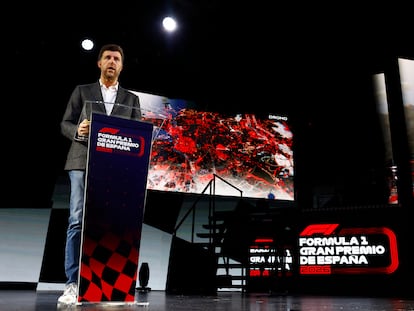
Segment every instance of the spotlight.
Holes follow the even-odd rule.
[[[83,41],[82,39],[81,45],[83,49],[89,51],[93,49],[94,45],[93,41],[89,39],[84,39]]]
[[[171,32],[175,31],[177,27],[177,24],[175,19],[171,17],[165,17],[162,22],[163,26],[166,31]]]

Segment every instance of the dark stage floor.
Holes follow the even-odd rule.
[[[206,310],[225,311],[245,311],[249,310],[262,311],[270,310],[275,311],[347,311],[353,310],[362,311],[397,311],[414,310],[414,299],[385,298],[381,297],[303,296],[264,294],[243,294],[239,292],[218,292],[216,296],[187,296],[167,294],[163,291],[152,291],[145,293],[137,292],[137,305],[102,305],[92,304],[67,307],[57,307],[57,298],[62,293],[58,292],[24,290],[0,290],[0,311],[30,311],[69,310],[116,310],[175,311],[202,311]]]

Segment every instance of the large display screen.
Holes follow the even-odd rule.
[[[399,58],[398,60],[401,83],[401,87],[403,100],[404,111],[407,130],[407,134],[409,147],[411,155],[411,165],[412,181],[413,197],[414,195],[414,59]]]
[[[384,161],[387,166],[388,171],[387,174],[387,179],[389,191],[388,200],[388,204],[398,204],[399,202],[397,182],[398,178],[398,174],[397,167],[394,163],[393,150],[391,136],[390,120],[387,97],[385,77],[384,73],[378,73],[373,76],[374,89],[375,93],[375,98],[377,107],[377,111],[382,130],[383,138],[385,149],[385,156]]]
[[[385,160],[389,168],[389,174],[388,179],[390,192],[389,199],[389,203],[394,204],[398,204],[398,196],[397,181],[399,172],[398,171],[398,167],[394,165],[393,152],[393,144],[391,140],[390,117],[388,109],[389,105],[387,99],[387,90],[384,73],[380,73],[373,76],[374,84],[374,88],[377,107],[378,112],[383,131],[384,142],[386,151]],[[410,152],[411,169],[412,193],[414,197],[414,60],[405,58],[398,58],[398,71],[399,71],[403,110],[404,114],[407,134],[409,152]]]
[[[386,154],[384,159],[387,164],[391,165],[394,163],[392,146],[391,137],[391,133],[389,115],[388,103],[387,98],[385,77],[384,73],[380,73],[373,76],[374,92],[379,120],[381,125]]]
[[[133,92],[140,96],[143,120],[154,123],[153,143],[148,178],[148,189],[202,194],[214,179],[214,194],[219,195],[294,201],[294,170],[293,137],[287,116],[271,113],[261,115],[249,113],[227,114],[199,109],[194,103],[180,99],[174,99],[146,93]]]

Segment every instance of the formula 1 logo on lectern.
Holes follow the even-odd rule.
[[[128,154],[136,156],[143,156],[144,144],[145,141],[143,137],[136,137],[133,135],[125,134],[121,133],[119,129],[112,128],[108,127],[104,127],[97,132],[96,151],[110,153],[119,153]]]

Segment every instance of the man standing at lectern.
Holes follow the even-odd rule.
[[[137,120],[141,120],[141,114],[139,97],[127,90],[121,87],[118,80],[124,64],[124,53],[122,47],[116,44],[106,44],[99,50],[97,65],[100,70],[99,80],[94,83],[76,86],[70,97],[61,122],[61,131],[64,136],[71,140],[71,143],[64,168],[68,173],[70,181],[70,191],[69,214],[65,251],[65,261],[64,266],[67,279],[63,295],[58,298],[58,303],[67,304],[75,304],[77,300],[77,286],[79,270],[80,250],[82,225],[84,201],[85,180],[87,161],[89,128],[90,122],[84,106],[86,101],[100,102],[94,110],[101,108],[104,114],[116,116]],[[125,106],[132,108],[125,110]]]

